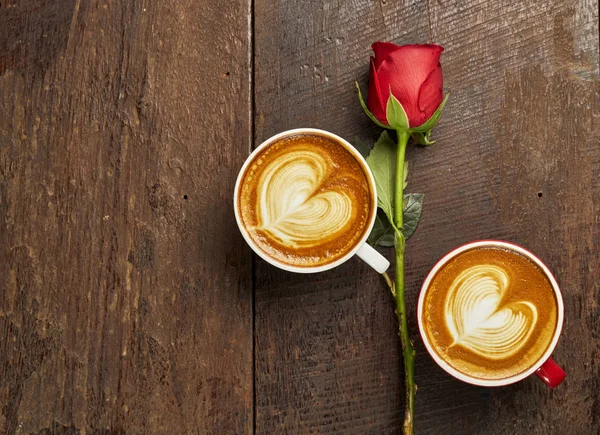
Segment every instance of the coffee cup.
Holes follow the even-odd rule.
[[[312,273],[325,271],[340,265],[356,255],[378,272],[383,273],[389,268],[389,261],[365,242],[375,222],[377,209],[377,193],[374,178],[364,158],[346,141],[337,135],[323,130],[308,128],[301,128],[282,132],[266,140],[253,151],[242,166],[236,181],[234,193],[234,209],[236,221],[243,237],[256,254],[270,264],[284,270],[299,273]]]
[[[535,373],[550,387],[557,387],[565,378],[565,373],[550,357],[560,337],[564,315],[564,305],[559,287],[551,272],[541,260],[529,251],[512,243],[491,240],[473,242],[454,249],[435,264],[424,281],[418,301],[417,314],[419,328],[426,349],[438,365],[455,378],[479,386],[504,386],[520,381]]]

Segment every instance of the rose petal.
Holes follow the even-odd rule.
[[[387,122],[385,106],[383,102],[381,90],[378,79],[373,57],[371,57],[370,77],[369,84],[369,91],[367,101],[367,105],[369,109],[378,120],[386,124]],[[388,94],[389,97],[389,91]]]
[[[427,44],[429,45],[412,45],[400,46],[383,60],[376,72],[381,89],[381,101],[387,101],[389,97],[389,89],[391,85],[393,95],[399,100],[407,114],[410,127],[421,125],[424,121],[424,115],[419,106],[419,96],[422,85],[433,71],[438,68],[440,56],[443,50],[442,46]]]
[[[443,99],[443,85],[441,64],[438,64],[437,68],[433,70],[425,81],[421,86],[418,99],[418,105],[422,115],[422,119],[421,124],[415,125],[416,126],[420,125],[428,120],[438,108]]]
[[[392,43],[379,41],[372,44],[372,49],[375,55],[375,66],[377,70],[382,62],[387,58],[389,54],[390,54],[401,47]]]

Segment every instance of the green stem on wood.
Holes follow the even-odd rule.
[[[398,141],[398,145],[396,159],[395,189],[394,210],[394,223],[397,229],[401,229],[403,224],[403,218],[404,174],[404,168],[406,148],[410,134],[406,132],[397,131]]]
[[[414,361],[415,351],[409,337],[404,294],[405,289],[404,282],[404,262],[405,238],[401,231],[403,224],[404,168],[406,147],[410,136],[407,132],[398,131],[398,142],[395,185],[395,214],[394,218],[395,236],[395,258],[396,262],[395,281],[393,292],[396,304],[396,314],[398,319],[404,365],[406,397],[405,412],[403,431],[405,435],[413,434],[414,406],[416,387],[414,380]]]

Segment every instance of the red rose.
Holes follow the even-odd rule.
[[[443,47],[431,44],[421,45],[408,45],[400,46],[385,42],[377,42],[371,45],[376,57],[371,57],[371,65],[369,91],[367,104],[369,109],[380,122],[387,124],[386,110],[391,88],[391,92],[402,105],[408,118],[410,128],[418,127],[427,121],[439,107],[443,99],[443,84],[441,64],[439,62]]]

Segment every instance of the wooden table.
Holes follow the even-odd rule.
[[[409,320],[417,350],[417,392],[416,430],[418,434],[597,434],[600,430],[600,120],[598,1],[421,0],[417,1],[175,0],[149,1],[13,0],[0,3],[0,434],[294,434],[298,433],[397,434],[401,427],[403,393],[399,346],[392,300],[380,277],[356,259],[330,272],[305,277],[282,272],[254,258],[236,228],[232,210],[232,191],[237,172],[250,150],[270,135],[292,127],[310,126],[373,142],[379,133],[359,107],[353,81],[366,88],[371,42],[384,39],[398,43],[437,42],[447,47],[443,57],[445,85],[451,96],[431,148],[409,148],[410,191],[426,193],[423,221],[407,247],[407,303],[414,308],[421,281],[434,262],[453,247],[473,239],[500,238],[524,245],[540,256],[556,274],[565,298],[566,323],[554,357],[569,371],[567,381],[553,392],[534,378],[506,388],[484,389],[457,382],[434,364],[420,341],[413,314]]]

